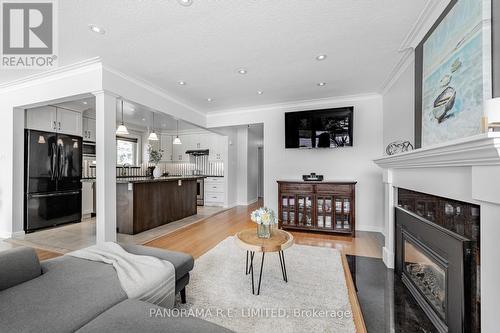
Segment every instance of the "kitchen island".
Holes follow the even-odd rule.
[[[197,179],[203,176],[167,176],[169,177],[151,178],[142,177],[126,178],[117,178],[117,232],[132,235],[178,220],[197,214]]]

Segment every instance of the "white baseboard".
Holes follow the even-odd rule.
[[[394,257],[394,253],[391,251],[389,251],[384,245],[383,250],[383,261],[387,268],[394,269],[394,261],[395,261]]]
[[[362,231],[373,232],[384,233],[384,227],[380,226],[372,226],[356,225],[356,231]]]
[[[258,198],[256,198],[247,202],[238,202],[237,205],[240,206],[246,206],[256,203],[258,200]]]
[[[16,237],[23,236],[25,235],[25,231],[9,232],[4,231],[0,231],[0,238],[9,239],[7,238],[12,238]]]

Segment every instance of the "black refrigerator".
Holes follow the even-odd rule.
[[[25,130],[24,210],[24,230],[28,232],[47,227],[72,222],[81,222],[81,203],[82,151],[82,137],[34,130]]]

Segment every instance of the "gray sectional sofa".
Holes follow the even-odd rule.
[[[227,329],[197,318],[181,318],[155,317],[150,314],[159,307],[141,301],[128,299],[121,287],[115,271],[111,265],[65,256],[45,261],[40,263],[35,251],[30,248],[22,247],[0,252],[0,332],[116,332],[231,332]],[[136,254],[153,256],[172,262],[176,271],[176,292],[181,293],[181,300],[185,302],[185,288],[189,281],[189,273],[193,267],[193,258],[189,255],[181,253],[134,245],[122,245],[126,251]]]

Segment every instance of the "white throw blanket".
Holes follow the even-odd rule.
[[[130,299],[137,299],[169,308],[173,307],[175,298],[175,269],[172,263],[159,259],[155,257],[131,254],[123,249],[120,245],[110,242],[104,243],[68,253],[66,254],[75,257],[95,261],[113,265],[117,273],[122,288]]]

